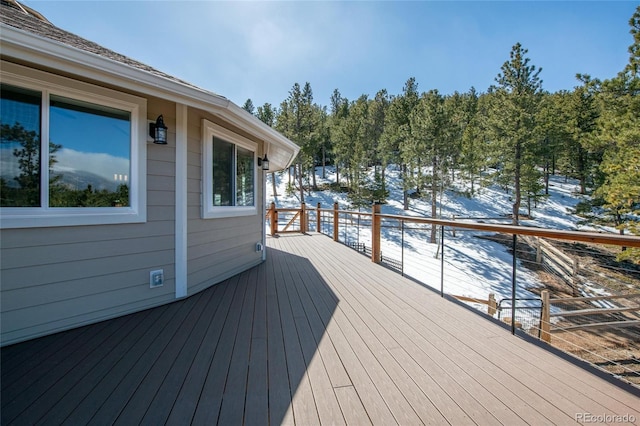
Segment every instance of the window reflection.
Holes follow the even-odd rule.
[[[234,145],[215,137],[214,136],[213,141],[213,206],[228,206],[232,205],[232,195],[233,163]]]
[[[237,146],[237,166],[236,189],[236,206],[254,206],[254,153],[251,151]]]
[[[0,89],[0,207],[40,207],[40,124],[41,94],[37,92],[2,84]]]
[[[131,125],[129,112],[56,96],[50,96],[50,135],[49,154],[50,162],[49,203],[51,207],[99,207],[130,206],[129,191]]]

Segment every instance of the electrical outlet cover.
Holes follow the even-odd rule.
[[[164,281],[164,277],[163,270],[156,270],[154,271],[150,271],[150,288],[158,287],[163,285]]]

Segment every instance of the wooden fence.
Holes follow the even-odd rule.
[[[534,248],[536,253],[536,264],[540,265],[557,276],[570,285],[573,291],[574,295],[577,295],[579,286],[579,264],[578,260],[569,256],[554,246],[543,238],[535,236],[524,236],[523,239],[529,246]]]
[[[640,314],[640,306],[636,304],[635,306],[624,306],[607,308],[594,306],[593,302],[640,298],[640,294],[636,293],[634,294],[599,296],[562,298],[550,299],[548,290],[542,290],[541,295],[543,306],[541,322],[541,332],[540,336],[543,341],[551,342],[551,333],[556,333],[565,331],[586,330],[592,330],[606,328],[615,328],[636,326],[640,326],[640,320],[638,314]],[[571,318],[613,314],[624,314],[636,314],[632,316],[623,315],[619,318],[593,321],[584,321],[581,323],[571,324],[570,322],[561,326],[557,326],[552,323],[552,318]],[[562,310],[551,313],[551,306],[559,304],[583,304],[578,309]]]

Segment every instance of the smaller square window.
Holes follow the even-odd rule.
[[[212,218],[250,215],[257,215],[256,198],[256,161],[257,144],[246,139],[216,124],[203,119],[203,199],[202,218]]]

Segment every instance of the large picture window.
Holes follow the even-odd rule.
[[[243,138],[216,124],[203,119],[203,188],[204,194],[202,216],[206,218],[210,218],[257,214],[256,201],[256,144]]]
[[[41,93],[3,84],[0,88],[0,207],[40,207],[41,203],[40,192],[40,170],[41,148],[40,139],[41,117]]]
[[[3,72],[0,90],[0,208],[3,218],[2,227],[56,226],[144,221],[144,175],[140,179],[141,164],[144,157],[144,126],[137,123],[146,112],[146,102],[142,99],[28,69],[29,78]],[[33,75],[40,76],[43,80],[34,80]]]
[[[130,205],[129,192],[131,129],[131,116],[130,112],[52,95],[50,99],[49,188],[49,207],[124,207]]]

